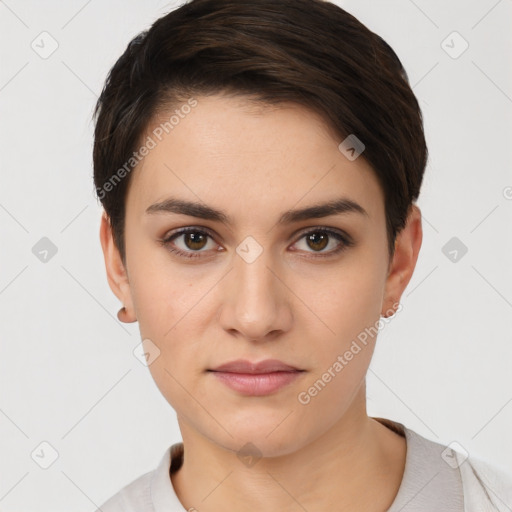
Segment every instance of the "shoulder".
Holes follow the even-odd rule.
[[[409,511],[419,512],[435,510],[442,510],[449,512],[512,512],[512,474],[507,474],[506,470],[477,457],[471,456],[461,447],[457,448],[457,443],[444,444],[427,438],[398,422],[387,419],[377,418],[384,424],[407,439],[407,451],[405,469],[401,485],[394,503],[388,512]]]
[[[140,476],[124,487],[117,493],[110,498],[99,507],[95,512],[141,512],[152,511],[151,492],[150,485],[153,472],[149,472]]]
[[[438,461],[432,464],[432,468],[447,481],[451,479],[453,487],[457,487],[456,494],[460,494],[464,512],[510,512],[512,504],[512,475],[502,468],[476,456],[470,456],[462,451],[452,448],[452,444],[446,445],[430,440],[409,430],[409,439],[414,438],[418,446],[422,446],[424,454],[428,449]]]
[[[459,470],[460,469],[465,505],[465,512],[480,512],[489,510],[495,512],[510,512],[512,504],[512,475],[506,472],[501,468],[479,458],[471,457],[464,459],[464,455],[457,452],[457,456],[460,462]]]
[[[155,506],[159,503],[163,504],[163,509],[170,512],[176,509],[176,502],[172,500],[174,493],[169,475],[169,470],[171,462],[171,450],[174,455],[182,444],[176,444],[166,449],[158,465],[155,469],[144,474],[133,480],[100,506],[95,512],[154,512]]]

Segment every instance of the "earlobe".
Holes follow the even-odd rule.
[[[123,306],[118,312],[117,314],[118,320],[124,323],[132,323],[137,321],[135,317],[129,315],[129,314],[125,306]]]
[[[412,276],[415,268],[422,242],[422,233],[421,210],[413,203],[410,208],[405,227],[400,232],[396,237],[395,250],[386,281],[385,290],[385,297],[383,305],[383,312],[395,309],[399,303],[400,299]]]
[[[100,240],[103,252],[108,283],[112,291],[122,303],[123,307],[117,314],[119,320],[128,323],[136,321],[133,310],[130,287],[126,270],[121,258],[119,251],[115,244],[109,219],[105,211],[103,211],[101,219],[100,230]]]

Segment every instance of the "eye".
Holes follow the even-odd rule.
[[[300,241],[304,240],[306,248],[310,248],[313,249],[313,257],[327,257],[335,255],[339,253],[345,249],[354,245],[353,240],[347,235],[339,231],[325,228],[323,227],[317,227],[302,234],[299,240]],[[324,251],[325,248],[328,247],[333,240],[339,242],[336,244],[331,244],[335,247],[330,250]]]
[[[159,241],[164,246],[172,253],[176,253],[178,256],[182,256],[186,258],[192,258],[201,256],[201,251],[200,250],[207,246],[208,237],[213,240],[213,237],[206,231],[193,227],[187,227],[189,228],[184,228]],[[174,240],[183,237],[182,244],[182,248],[176,248]]]
[[[191,227],[187,227],[175,232],[164,238],[159,240],[159,243],[165,247],[169,251],[185,258],[194,258],[201,257],[201,253],[214,249],[217,244],[213,241],[213,235],[201,228]],[[322,227],[317,227],[302,234],[298,241],[304,240],[306,247],[312,248],[313,251],[304,250],[307,252],[311,252],[314,254],[308,257],[328,257],[339,253],[345,249],[354,245],[354,243],[350,236],[340,231],[335,230]],[[326,251],[323,250],[334,240],[338,242],[333,249]],[[208,247],[208,238],[212,241],[213,246]],[[181,239],[181,243],[177,244],[175,241]],[[298,245],[297,241],[294,245]]]

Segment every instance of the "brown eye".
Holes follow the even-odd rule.
[[[306,247],[305,252],[313,253],[313,257],[328,257],[337,254],[345,249],[354,245],[353,240],[347,235],[340,232],[324,228],[316,228],[303,234],[300,240],[304,239]],[[330,245],[334,247],[330,250],[323,250]],[[338,243],[330,243],[334,241]]]
[[[328,245],[329,239],[328,235],[324,233],[319,232],[315,232],[315,233],[307,235],[306,239],[309,247],[310,247],[316,251],[316,250],[320,251],[324,249]]]
[[[208,244],[208,239],[213,239],[212,235],[201,229],[192,227],[182,229],[159,241],[164,246],[172,253],[188,258],[200,257],[207,250],[203,250]],[[181,238],[182,240],[180,244],[175,241]]]
[[[184,258],[197,258],[203,256],[209,257],[212,254],[202,254],[211,252],[211,250],[220,251],[219,246],[214,243],[214,236],[203,228],[188,227],[178,230],[158,242],[165,247],[168,251]],[[302,235],[299,241],[305,240],[305,247],[301,251],[309,253],[311,258],[320,257],[329,257],[337,254],[349,247],[353,246],[354,242],[351,237],[343,232],[339,232],[336,230],[321,227],[312,229]],[[207,248],[209,239],[212,240],[213,247]],[[331,245],[334,246],[331,250],[324,250]]]
[[[201,232],[190,232],[183,234],[183,239],[185,244],[189,249],[194,250],[199,250],[203,248],[206,244],[207,238],[208,236]]]

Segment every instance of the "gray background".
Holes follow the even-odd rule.
[[[92,181],[92,110],[108,71],[132,37],[179,4],[161,1],[121,0],[34,1],[0,0],[1,66],[0,70],[1,166],[0,209],[0,510],[7,511],[91,511],[132,479],[155,467],[167,446],[180,440],[175,415],[154,384],[148,370],[131,352],[140,341],[138,324],[120,324],[115,316],[120,305],[108,287],[98,234],[100,213]],[[418,204],[423,212],[424,241],[415,273],[402,298],[403,311],[382,330],[368,375],[368,413],[399,421],[428,438],[446,444],[456,441],[470,454],[512,471],[512,217],[511,124],[512,116],[511,37],[512,0],[451,1],[358,1],[337,2],[387,41],[401,58],[423,111],[430,158]],[[32,251],[43,236],[58,248],[44,263]],[[59,47],[45,59],[39,53],[50,49],[54,39]],[[466,245],[455,261],[448,251]],[[46,470],[39,466],[50,462],[53,449],[59,456]],[[464,41],[452,32],[457,31],[470,46],[459,56]]]

